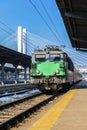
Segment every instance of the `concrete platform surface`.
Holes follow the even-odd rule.
[[[79,84],[77,92],[75,94],[72,99],[69,103],[67,107],[66,107],[61,115],[55,123],[53,127],[52,126],[51,130],[87,130],[87,81],[83,81],[85,82],[81,82],[81,84]]]

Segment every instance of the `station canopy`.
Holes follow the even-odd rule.
[[[24,67],[30,67],[31,63],[31,56],[26,55],[13,50],[0,45],[0,64],[2,64],[9,63],[14,65],[15,66],[22,65]]]
[[[60,11],[64,22],[66,27],[66,29],[69,35],[71,41],[72,47],[73,47],[80,50],[86,50],[87,52],[87,0],[56,0],[57,5]]]

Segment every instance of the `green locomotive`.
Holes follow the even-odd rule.
[[[31,79],[30,79],[33,84],[37,85],[38,88],[42,91],[50,90],[54,91],[62,89],[67,89],[68,84],[72,84],[74,81],[74,66],[71,60],[66,53],[61,50],[56,46],[52,45],[48,46],[46,46],[44,50],[38,50],[33,53],[32,56],[31,72],[30,75]],[[76,78],[75,80],[77,80]]]

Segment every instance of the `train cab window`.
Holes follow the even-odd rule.
[[[61,58],[60,54],[51,54],[49,60],[50,61],[60,61],[61,59]]]
[[[67,61],[67,56],[64,52],[63,57],[64,61]]]
[[[36,54],[35,57],[35,61],[38,62],[43,62],[47,59],[46,58],[45,54]]]
[[[74,67],[73,63],[69,57],[67,57],[68,67],[69,70],[74,71]]]
[[[57,56],[54,58],[54,61],[60,61],[61,58]]]

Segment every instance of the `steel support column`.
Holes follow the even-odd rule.
[[[17,84],[17,66],[15,66],[15,84]]]
[[[1,85],[4,85],[4,64],[1,64]]]
[[[26,67],[24,67],[24,82],[26,85],[26,77],[27,79],[26,72]]]

